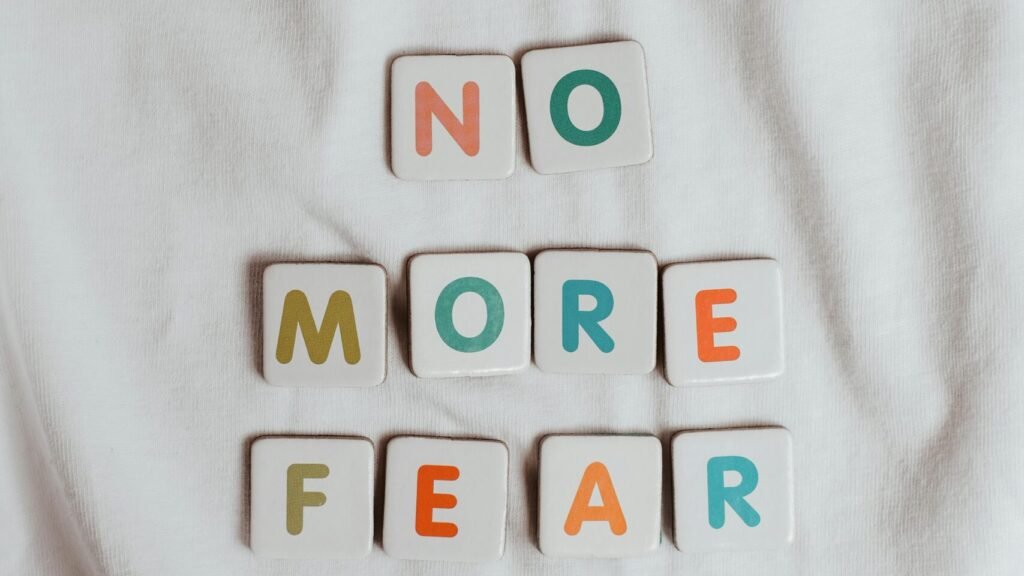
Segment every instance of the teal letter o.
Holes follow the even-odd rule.
[[[448,346],[457,351],[470,353],[482,351],[494,343],[500,334],[503,327],[504,317],[504,309],[502,297],[496,288],[486,280],[476,277],[462,277],[451,282],[441,292],[435,305],[435,323],[439,336]],[[471,337],[464,336],[456,330],[453,320],[453,310],[455,302],[461,295],[468,292],[475,293],[483,299],[486,307],[487,319],[484,327],[478,335]]]
[[[555,130],[567,141],[578,146],[593,146],[604,142],[614,134],[621,120],[621,102],[619,92],[610,78],[596,70],[582,69],[565,74],[556,84],[550,97],[550,113]],[[569,115],[568,106],[569,98],[574,89],[582,85],[588,85],[596,89],[601,96],[604,110],[601,122],[590,131],[581,130],[574,125]]]

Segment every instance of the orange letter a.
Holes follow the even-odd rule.
[[[603,521],[608,523],[612,533],[616,535],[624,535],[627,530],[626,522],[608,471],[604,464],[600,462],[592,462],[585,470],[564,526],[565,533],[569,535],[578,535],[584,521]],[[600,493],[602,506],[591,506],[590,502],[595,486]]]
[[[740,357],[740,349],[735,346],[728,346],[716,347],[714,341],[714,333],[719,332],[730,332],[736,329],[737,323],[733,317],[713,317],[712,305],[717,304],[727,304],[735,302],[737,296],[735,290],[726,288],[699,291],[695,298],[696,329],[698,358],[703,362],[735,361]]]
[[[416,151],[421,156],[428,156],[432,150],[432,117],[436,116],[441,123],[463,151],[469,156],[476,156],[480,148],[480,119],[479,86],[474,82],[466,82],[463,86],[463,122],[459,121],[451,110],[427,81],[417,83],[415,90],[415,125]]]

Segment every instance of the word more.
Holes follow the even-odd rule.
[[[515,170],[517,97],[515,67],[511,59],[503,55],[431,56],[399,56],[391,66],[391,162],[393,174],[405,180],[470,180],[507,178]],[[550,174],[647,163],[653,153],[644,56],[641,46],[633,40],[571,47],[534,50],[522,56],[522,78],[532,166],[540,173]],[[448,135],[437,137],[442,130]]]
[[[500,559],[504,550],[508,488],[508,449],[500,441],[398,436],[387,443],[382,535],[385,554],[399,559],[480,562]],[[543,438],[539,453],[538,543],[542,554],[559,557],[634,557],[657,550],[662,538],[662,444],[655,436],[554,435]],[[250,546],[259,558],[359,558],[371,552],[374,530],[374,447],[368,439],[347,437],[264,437],[252,442]],[[680,551],[782,548],[792,542],[794,521],[790,433],[781,427],[677,433],[671,442],[675,544]]]
[[[415,255],[408,267],[411,368],[418,378],[483,377],[522,372],[530,366],[531,353],[540,371],[555,373],[640,375],[655,369],[658,341],[658,265],[652,253],[641,251],[550,250],[539,253],[533,262],[523,253],[505,252]],[[371,264],[271,264],[263,273],[263,374],[270,384],[285,386],[374,386],[384,381],[386,369],[387,286],[384,268]],[[775,260],[759,259],[667,265],[662,275],[665,375],[673,386],[694,386],[764,379],[780,375],[784,369],[781,272]]]

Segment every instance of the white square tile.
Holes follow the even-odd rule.
[[[374,450],[370,441],[363,438],[290,437],[267,437],[255,440],[251,448],[250,541],[252,550],[258,557],[271,558],[345,559],[366,556],[371,549],[373,537],[373,478]]]
[[[272,385],[321,387],[342,386],[375,386],[384,380],[386,363],[386,279],[383,267],[366,264],[275,264],[266,268],[263,277],[263,375]]]
[[[404,559],[478,562],[500,559],[504,549],[508,484],[508,450],[504,444],[496,441],[414,437],[399,437],[388,442],[387,452],[383,539],[384,551],[391,556]]]
[[[705,385],[774,377],[785,371],[782,311],[782,280],[778,264],[774,260],[756,259],[671,265],[666,268],[663,275],[666,375],[671,384],[678,386]]]
[[[391,75],[391,143],[392,169],[397,177],[408,180],[465,180],[506,178],[512,173],[515,163],[516,102],[515,71],[512,61],[506,56],[494,55],[444,56],[404,56],[393,61]]]
[[[596,557],[626,557],[642,555],[656,549],[661,540],[662,455],[660,441],[652,436],[555,436],[547,436],[541,443],[539,473],[539,544],[544,555],[581,558]]]
[[[648,161],[653,153],[644,54],[641,45],[631,40],[563,48],[544,49],[527,52],[522,59],[523,86],[530,144],[531,163],[538,172],[548,174],[640,164]]]
[[[656,363],[657,315],[657,263],[652,253],[626,251],[550,250],[538,254],[534,264],[534,320],[535,362],[542,371],[558,373],[643,374],[652,371]]]
[[[761,428],[713,431],[681,432],[672,439],[672,451],[676,546],[683,551],[703,551],[719,549],[760,549],[786,547],[792,541],[794,528],[792,460],[790,432],[782,428]]]
[[[410,317],[412,368],[416,375],[422,378],[504,374],[524,370],[530,363],[530,321],[531,317],[530,262],[525,254],[509,252],[496,253],[424,254],[413,257],[409,269]]]

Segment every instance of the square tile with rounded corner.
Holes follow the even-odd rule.
[[[786,429],[778,427],[681,432],[673,438],[671,447],[673,472],[676,546],[684,552],[723,549],[762,549],[786,547],[792,542],[794,530],[792,447],[790,434]]]
[[[281,386],[331,387],[340,386],[363,387],[376,385],[384,381],[386,366],[386,276],[382,266],[371,264],[284,263],[267,266],[263,275],[263,375],[270,384]]]
[[[501,559],[504,550],[508,488],[508,448],[499,441],[417,437],[408,436],[393,439],[387,444],[383,539],[383,548],[390,557],[414,560],[443,560],[467,562],[481,562]]]
[[[510,58],[502,55],[428,55],[399,57],[393,62],[391,70],[391,150],[392,170],[397,177],[407,180],[469,180],[506,178],[514,171],[515,161],[516,110],[517,106],[515,68]]]
[[[531,314],[530,263],[526,254],[512,252],[423,254],[413,257],[409,266],[410,331],[412,370],[420,378],[499,375],[523,371],[529,366],[531,351]]]
[[[532,50],[523,55],[521,66],[532,165],[539,173],[549,174],[641,164],[651,159],[653,150],[644,53],[639,43],[631,40],[569,47]]]
[[[250,545],[256,556],[264,558],[311,559],[347,559],[363,557],[369,553],[372,546],[374,526],[373,516],[374,452],[372,442],[363,438],[317,437],[263,437],[252,442],[250,458]]]
[[[656,549],[661,542],[662,452],[660,441],[655,436],[554,435],[543,438],[540,447],[539,480],[539,542],[542,553],[549,556],[587,558],[617,558],[643,555]]]
[[[549,250],[540,253],[534,261],[534,355],[537,366],[544,372],[590,374],[647,374],[655,368],[657,351],[658,275],[657,261],[650,252],[602,250]]]
[[[666,267],[663,274],[663,286],[666,377],[675,386],[694,386],[738,382],[775,377],[784,372],[785,359],[782,306],[782,280],[779,265],[771,259],[742,260],[677,264]]]

